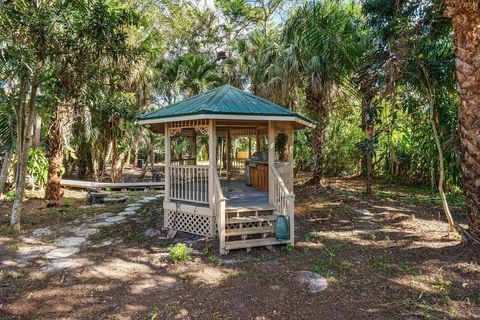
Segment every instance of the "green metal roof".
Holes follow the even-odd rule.
[[[189,116],[200,115],[225,115],[228,120],[228,115],[249,116],[257,116],[260,118],[272,116],[277,117],[293,117],[308,123],[310,125],[316,124],[315,122],[299,114],[265,99],[259,97],[241,90],[227,84],[171,105],[145,114],[138,118],[141,123],[150,120]]]

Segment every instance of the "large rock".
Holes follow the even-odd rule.
[[[309,292],[313,293],[317,293],[323,291],[327,288],[327,281],[325,278],[318,274],[310,271],[297,271],[299,272],[295,272],[295,281],[296,281],[308,289]]]

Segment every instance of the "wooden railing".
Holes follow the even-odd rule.
[[[182,166],[189,165],[195,165],[196,161],[196,159],[194,158],[187,158],[185,159],[172,159],[171,162],[172,165],[184,165]]]
[[[276,167],[273,165],[272,170],[274,180],[273,185],[273,200],[276,214],[287,216],[289,221],[290,241],[293,246],[294,242],[294,207],[295,195],[289,191]]]
[[[226,237],[225,230],[225,222],[226,216],[225,218],[226,199],[223,194],[217,170],[213,170],[214,188],[214,199],[213,199],[216,217],[217,217],[217,224],[220,243],[220,253],[223,254],[225,253],[225,241]]]
[[[244,174],[245,172],[245,164],[248,159],[249,158],[235,158],[237,157],[231,159],[232,172],[233,171],[234,171],[239,174]]]
[[[170,199],[175,200],[205,203],[209,203],[208,185],[209,185],[209,166],[177,165],[172,165],[169,167],[170,173]]]
[[[277,170],[282,180],[290,193],[293,193],[293,167],[291,163],[292,162],[277,162],[276,164],[275,162],[275,167]]]

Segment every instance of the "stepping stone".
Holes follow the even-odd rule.
[[[46,254],[45,257],[47,259],[52,259],[65,258],[75,254],[79,252],[81,250],[77,247],[66,247],[62,248],[58,248],[51,251]]]
[[[53,234],[53,232],[50,228],[46,227],[48,228],[43,228],[37,229],[32,232],[32,234],[34,237],[47,236]]]
[[[81,259],[63,258],[58,258],[60,259],[55,259],[51,260],[48,264],[42,267],[43,272],[44,271],[49,272],[70,268],[76,268],[81,267],[85,265],[85,261],[79,260]]]
[[[142,200],[150,201],[158,199],[154,196],[146,196],[148,197],[143,197]]]
[[[21,263],[26,263],[41,256],[50,250],[55,247],[47,246],[22,246],[17,249],[18,258],[18,262]]]
[[[94,216],[94,219],[97,220],[103,220],[114,215],[115,215],[115,213],[107,212],[105,213],[99,214]]]
[[[125,211],[135,211],[140,209],[140,207],[128,207],[123,210]]]
[[[135,202],[134,203],[130,203],[125,207],[139,207],[142,205],[140,204]]]
[[[127,216],[134,215],[137,213],[134,211],[125,211],[118,214],[120,216]]]
[[[105,222],[119,223],[120,222],[126,219],[124,218],[126,217],[120,216],[112,216],[114,217],[110,217],[106,219],[105,218]]]
[[[104,222],[98,222],[91,225],[91,227],[96,228],[102,227],[109,226],[114,224],[114,222],[106,221],[102,221]]]
[[[60,247],[76,247],[80,246],[86,242],[86,238],[84,237],[59,237],[55,242],[56,245]]]
[[[325,290],[328,286],[327,281],[325,278],[318,274],[310,271],[299,271],[294,273],[295,277],[295,281],[299,283],[303,286],[307,288],[310,293],[317,293]]]
[[[87,229],[81,229],[75,232],[75,235],[78,236],[84,237],[88,237],[95,234],[100,230],[96,228],[89,228]]]

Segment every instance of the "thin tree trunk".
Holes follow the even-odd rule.
[[[43,60],[38,60],[35,69],[32,79],[29,100],[25,109],[23,99],[24,101],[25,83],[20,84],[19,106],[17,110],[17,163],[17,169],[15,193],[15,198],[12,207],[11,218],[10,222],[16,232],[21,232],[21,215],[23,207],[23,201],[25,188],[25,184],[29,154],[29,150],[32,142],[32,136],[33,122],[35,114],[35,104],[37,96],[37,92],[39,85],[39,79],[40,73],[43,68]]]
[[[0,173],[0,195],[2,195],[4,191],[5,187],[6,181],[7,180],[10,167],[13,156],[13,148],[9,150],[6,152]]]
[[[432,130],[437,149],[438,155],[439,166],[438,179],[439,179],[438,184],[438,188],[441,201],[443,209],[448,221],[449,227],[449,231],[451,232],[455,231],[455,226],[448,204],[444,190],[444,174],[445,176],[443,150],[438,133],[434,119],[434,112],[433,107],[430,102],[429,106],[430,112],[429,118],[432,128]]]
[[[139,137],[137,134],[134,139],[134,154],[133,163],[133,167],[138,167],[138,163],[139,149]]]
[[[423,66],[422,68],[423,72],[426,82],[426,88],[428,92],[429,121],[431,125],[434,138],[438,154],[439,169],[438,184],[438,188],[440,197],[442,204],[443,209],[448,221],[449,225],[449,231],[451,232],[455,231],[455,226],[448,204],[444,190],[444,174],[445,176],[443,149],[435,122],[434,117],[434,93],[430,84],[429,76],[427,72]]]
[[[468,239],[480,244],[480,140],[478,136],[480,131],[480,34],[478,30],[480,23],[480,0],[448,0],[446,15],[452,18],[454,34],[454,52],[456,56],[456,76],[459,99],[458,118],[460,142],[460,153],[466,211],[469,223]]]
[[[49,130],[48,137],[49,135],[48,146],[48,157],[49,167],[45,193],[45,199],[54,203],[58,203],[63,197],[64,192],[61,187],[62,170],[65,144],[64,142],[64,138],[68,125],[68,118],[71,101],[63,101],[65,102],[57,107],[55,118]]]

